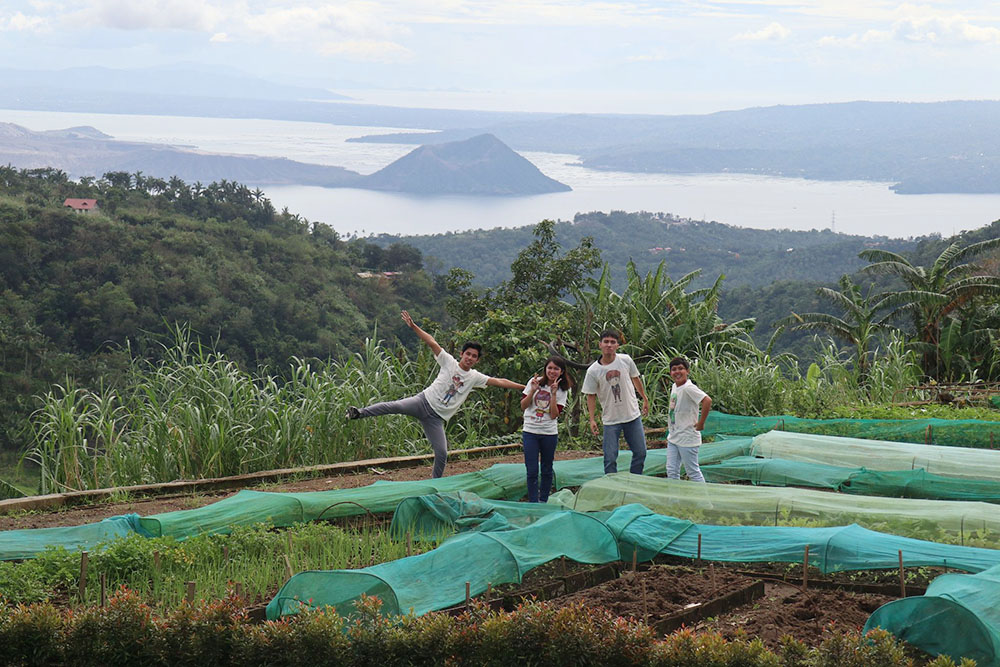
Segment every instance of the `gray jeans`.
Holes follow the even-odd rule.
[[[371,417],[389,414],[403,414],[418,418],[423,428],[425,436],[430,443],[434,454],[433,477],[437,478],[443,475],[447,458],[448,446],[444,428],[445,422],[431,407],[422,393],[403,399],[379,403],[360,409],[359,413],[361,417]]]

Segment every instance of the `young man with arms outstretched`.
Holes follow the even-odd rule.
[[[702,390],[689,380],[689,363],[684,357],[676,357],[670,361],[670,374],[674,383],[671,388],[668,418],[668,440],[666,470],[668,479],[679,479],[682,462],[689,479],[696,482],[706,482],[699,467],[698,454],[701,443],[701,434],[713,400]]]
[[[391,414],[403,414],[415,417],[419,420],[434,453],[433,478],[442,477],[445,468],[448,447],[445,432],[445,423],[454,415],[473,389],[487,385],[512,389],[523,390],[525,386],[506,379],[489,377],[473,369],[480,359],[483,347],[477,342],[465,342],[459,361],[443,349],[432,336],[417,325],[405,309],[401,314],[403,320],[431,350],[440,367],[440,371],[434,381],[421,393],[401,400],[378,403],[364,408],[349,407],[346,416],[349,420]]]
[[[595,417],[596,403],[600,399],[602,413],[604,470],[606,474],[617,472],[617,460],[619,449],[619,436],[623,433],[632,455],[630,470],[633,474],[642,474],[646,455],[646,443],[641,415],[648,415],[649,402],[636,365],[629,355],[616,353],[621,341],[619,331],[609,330],[601,334],[600,343],[601,357],[588,368],[581,392],[586,396],[588,413],[591,431],[595,436],[600,435]],[[642,406],[640,411],[637,395],[642,398]]]

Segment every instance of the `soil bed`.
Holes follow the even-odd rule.
[[[781,636],[790,635],[810,646],[818,646],[826,629],[859,630],[874,610],[896,597],[892,596],[810,588],[804,591],[796,584],[768,581],[764,586],[764,597],[694,623],[694,629],[717,631],[729,639],[744,634],[750,637],[759,636],[769,648],[779,649]],[[600,606],[619,616],[630,617],[654,626],[685,610],[747,587],[757,580],[728,568],[705,565],[699,568],[655,565],[644,571],[626,572],[618,579],[553,600],[551,604],[559,606],[581,603],[589,607]],[[646,600],[643,604],[643,586]]]
[[[819,646],[826,630],[860,631],[873,611],[895,598],[891,596],[848,592],[836,590],[808,589],[804,591],[799,587],[778,582],[768,582],[765,586],[765,596],[753,603],[698,623],[694,629],[717,631],[730,640],[740,634],[759,638],[771,649],[779,649],[782,636],[790,635],[809,646]]]

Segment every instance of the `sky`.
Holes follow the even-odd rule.
[[[187,66],[222,67],[276,81],[322,87],[365,101],[411,106],[571,112],[698,113],[759,106],[862,100],[929,101],[953,99],[1000,99],[1000,3],[975,0],[904,3],[875,0],[818,0],[812,3],[777,0],[666,1],[520,0],[411,0],[315,2],[243,0],[0,0],[0,67],[59,69],[80,66],[127,68]]]

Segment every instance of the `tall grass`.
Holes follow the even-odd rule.
[[[191,340],[189,333],[180,329],[158,364],[135,360],[125,386],[91,391],[67,382],[45,394],[42,407],[33,415],[34,444],[25,457],[40,466],[41,493],[239,474],[263,470],[429,451],[417,421],[401,417],[345,421],[346,407],[399,398],[421,391],[438,369],[425,348],[413,359],[402,350],[391,352],[371,337],[360,352],[342,361],[321,363],[295,358],[282,378],[265,373],[251,375],[227,358]],[[916,383],[920,372],[914,355],[897,336],[874,351],[866,378],[859,377],[846,354],[833,343],[817,340],[822,349],[804,376],[793,359],[743,346],[706,344],[692,362],[691,378],[712,397],[716,408],[735,414],[758,415],[788,414],[822,418],[838,407],[906,400],[906,387]],[[481,391],[447,427],[452,443],[475,444],[510,431],[511,424],[497,424],[496,394]],[[653,407],[650,423],[665,422],[671,382],[668,365],[675,352],[662,350],[646,364],[643,374]]]
[[[421,390],[437,365],[424,354],[411,361],[402,352],[396,357],[371,338],[363,351],[341,362],[319,364],[295,358],[285,378],[249,374],[233,362],[193,341],[181,331],[174,345],[166,349],[164,359],[153,366],[135,360],[126,385],[117,390],[90,391],[68,383],[56,386],[43,397],[43,405],[32,417],[34,444],[25,456],[41,468],[41,493],[239,474],[261,470],[421,452],[427,448],[417,422],[403,418],[387,418],[346,422],[344,416],[347,406],[403,397]]]

